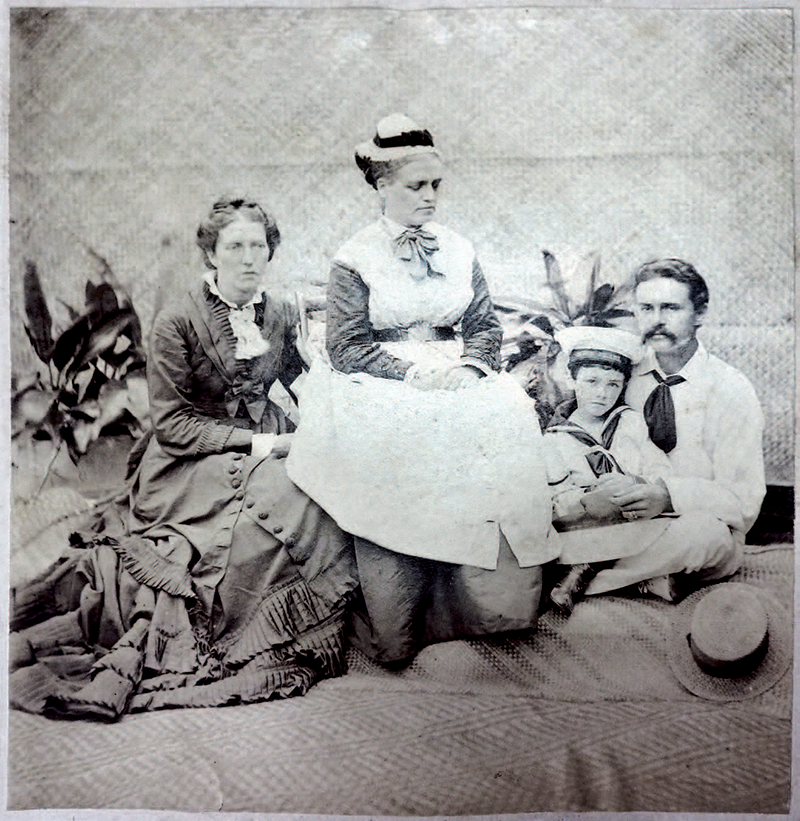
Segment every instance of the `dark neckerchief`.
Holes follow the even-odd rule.
[[[649,372],[653,377],[657,384],[645,401],[643,409],[643,413],[651,439],[664,453],[668,454],[676,447],[677,437],[674,402],[671,391],[672,388],[686,381],[685,377],[675,374],[664,377],[654,369]]]

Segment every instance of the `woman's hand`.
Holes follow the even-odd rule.
[[[277,459],[286,458],[289,454],[294,434],[287,433],[285,434],[280,434],[276,437],[271,450],[271,454]]]
[[[455,390],[466,387],[475,383],[481,378],[482,374],[480,370],[470,365],[461,365],[453,368],[448,372],[441,385],[442,390]]]
[[[289,453],[293,434],[254,434],[252,438],[251,453],[255,458],[262,459],[271,456],[278,459],[285,458]]]
[[[425,367],[414,365],[407,375],[406,380],[411,386],[421,390],[434,390],[439,389],[452,391],[472,384],[482,377],[482,373],[478,369],[468,365],[437,367]]]
[[[413,387],[419,390],[429,391],[441,388],[449,370],[446,368],[427,366],[423,366],[416,364],[410,368],[405,377],[404,381]]]

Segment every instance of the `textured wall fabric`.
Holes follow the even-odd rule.
[[[354,145],[370,136],[379,117],[399,109],[432,129],[448,168],[438,219],[474,241],[493,293],[537,297],[545,287],[541,250],[598,250],[608,279],[623,280],[638,263],[654,256],[679,256],[694,262],[711,286],[708,347],[748,373],[766,408],[769,481],[792,481],[791,424],[793,225],[792,203],[791,14],[785,10],[694,10],[495,8],[402,12],[377,9],[41,9],[12,13],[9,144],[11,217],[10,284],[12,317],[20,315],[23,258],[38,262],[55,315],[65,318],[56,298],[80,304],[85,276],[93,269],[85,245],[101,253],[130,291],[147,327],[164,297],[201,271],[192,233],[215,195],[244,188],[273,209],[285,237],[270,272],[281,286],[308,291],[327,276],[328,261],[341,243],[375,216],[377,203],[352,162]],[[14,370],[30,370],[35,360],[19,322],[12,323]]]

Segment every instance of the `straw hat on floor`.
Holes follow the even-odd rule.
[[[743,583],[724,583],[701,589],[687,598],[676,608],[668,638],[669,665],[684,687],[698,696],[715,701],[739,701],[749,699],[773,687],[788,670],[792,657],[792,627],[787,613],[771,592]]]

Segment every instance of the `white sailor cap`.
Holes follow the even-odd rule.
[[[568,367],[580,364],[593,364],[608,365],[628,371],[644,356],[644,349],[638,336],[628,331],[613,327],[571,326],[556,332],[555,339],[559,343],[566,358]]]

